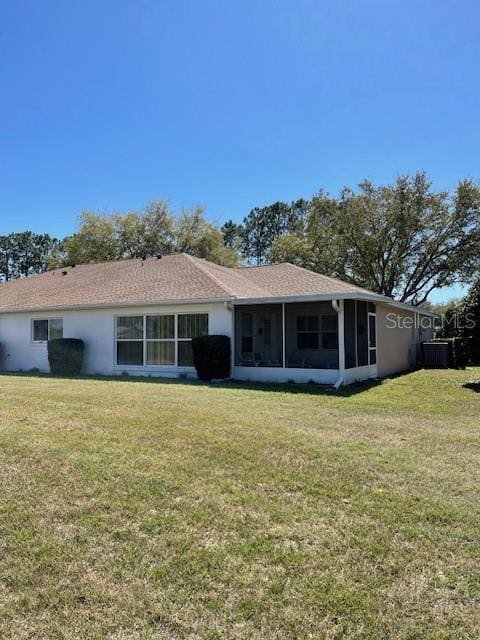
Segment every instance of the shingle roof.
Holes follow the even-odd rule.
[[[0,311],[29,310],[97,306],[119,306],[126,304],[163,302],[285,297],[303,295],[350,294],[372,293],[358,287],[286,263],[260,267],[226,268],[183,253],[160,258],[134,259],[102,263],[78,265],[0,284]]]

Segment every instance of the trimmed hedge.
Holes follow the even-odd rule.
[[[209,381],[213,379],[224,379],[230,377],[231,359],[230,337],[223,335],[209,335],[205,336],[192,338],[192,346],[194,363],[198,376],[200,380]]]
[[[83,361],[84,343],[82,340],[73,338],[61,338],[48,341],[48,357],[51,373],[63,375],[76,375],[80,373]]]

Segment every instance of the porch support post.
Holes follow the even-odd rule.
[[[235,377],[234,376],[235,357],[236,349],[236,337],[235,314],[235,309],[234,305],[230,302],[225,305],[231,314],[231,338],[230,342],[231,350],[231,360],[230,364],[231,372],[231,378]]]
[[[344,300],[332,300],[332,305],[337,313],[338,321],[338,344],[339,366],[340,375],[343,375],[345,370],[345,351],[344,328],[345,325],[344,320]]]
[[[285,304],[286,303],[282,302],[282,367],[285,368],[286,364],[286,353],[285,349],[286,345],[286,337],[285,316]]]

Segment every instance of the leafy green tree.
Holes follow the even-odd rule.
[[[198,207],[190,211],[183,211],[179,216],[174,216],[163,201],[151,202],[142,212],[115,213],[107,216],[92,212],[84,212],[79,219],[79,228],[75,234],[64,239],[58,246],[50,260],[50,268],[66,265],[108,261],[183,251],[222,264],[231,266],[237,264],[237,254],[233,249],[224,245],[222,232],[206,220],[203,209]]]
[[[436,337],[445,338],[459,337],[461,335],[462,325],[462,309],[465,301],[461,298],[449,300],[448,302],[435,304],[425,304],[421,306],[440,315],[440,319],[436,333]]]
[[[260,208],[254,208],[244,220],[242,233],[243,237],[243,254],[246,259],[259,265],[264,264],[268,261],[271,248],[276,239],[287,234],[299,235],[302,231],[305,220],[308,214],[309,203],[303,199],[290,204],[279,202]]]
[[[270,253],[271,259],[287,259],[385,295],[416,304],[423,304],[432,290],[459,282],[468,282],[479,263],[480,229],[480,187],[469,179],[460,182],[453,194],[443,191],[434,191],[424,172],[411,177],[399,177],[393,185],[377,186],[368,180],[361,183],[358,192],[345,187],[336,200],[321,192],[313,198],[297,254],[293,242],[287,244],[278,237],[273,243]]]
[[[231,220],[228,220],[220,229],[222,233],[224,245],[233,249],[239,254],[243,253],[244,241],[244,230],[242,225],[238,224]]]
[[[267,255],[269,262],[274,263],[290,262],[299,266],[313,270],[318,267],[317,258],[312,248],[304,235],[285,234],[280,236],[275,239]]]
[[[461,336],[467,339],[467,349],[472,363],[476,364],[480,364],[480,278],[473,283],[465,299],[460,312],[461,320]]]
[[[147,205],[142,213],[130,212],[123,214],[114,214],[115,235],[119,244],[119,252],[121,257],[136,257],[160,254],[171,253],[174,248],[173,225],[173,217],[165,201],[154,201]]]
[[[174,247],[174,217],[165,201],[160,200],[158,201],[153,201],[145,207],[142,218],[142,232],[143,244],[141,249],[145,255],[153,255],[172,252]]]
[[[117,242],[115,216],[104,216],[91,212],[83,212],[79,218],[79,229],[74,235],[64,238],[59,244],[56,251],[51,255],[50,264],[51,268],[62,266],[92,262],[100,262],[120,259],[121,255],[120,244]]]
[[[47,269],[50,256],[57,246],[58,241],[47,234],[37,234],[30,231],[14,233],[4,236],[0,236],[0,281],[5,281],[34,274],[43,272]]]
[[[269,262],[289,262],[327,275],[336,273],[338,269],[338,254],[332,242],[331,234],[327,233],[327,224],[334,218],[338,208],[338,204],[336,200],[328,196],[324,191],[320,191],[302,210],[300,224],[295,225],[293,231],[276,237],[269,250],[267,256]],[[298,201],[304,203],[308,201]]]
[[[233,248],[225,245],[223,235],[221,231],[205,219],[204,211],[202,207],[197,207],[190,211],[184,211],[176,218],[174,226],[174,247],[177,252],[184,252],[197,257],[204,258],[213,262],[226,266],[237,266],[238,262],[238,256]]]

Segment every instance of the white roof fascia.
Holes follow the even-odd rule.
[[[356,292],[341,292],[325,294],[312,294],[288,296],[273,296],[242,298],[233,296],[217,298],[166,299],[154,301],[119,301],[104,303],[68,305],[48,305],[40,307],[24,307],[0,309],[0,315],[9,314],[43,312],[67,310],[77,310],[142,307],[150,307],[172,305],[180,305],[230,302],[237,305],[292,303],[338,300],[351,299],[383,303],[393,307],[427,316],[438,317],[436,313],[418,308],[407,303],[400,302],[379,294]]]
[[[233,301],[234,305],[271,304],[286,302],[284,303],[327,301],[334,299],[343,300],[348,299],[368,301],[381,303],[407,311],[434,317],[439,315],[435,313],[427,310],[418,308],[410,304],[396,301],[386,296],[374,293],[352,292],[348,293],[342,292],[337,293],[300,295],[292,296],[284,296],[253,298],[235,298]]]
[[[167,299],[155,301],[118,301],[105,303],[69,305],[53,305],[38,307],[20,307],[12,309],[10,308],[4,309],[0,308],[0,315],[6,314],[25,313],[56,311],[73,311],[78,310],[118,308],[133,307],[145,307],[164,306],[213,303],[223,303],[232,301],[232,297],[222,297],[220,298]]]

